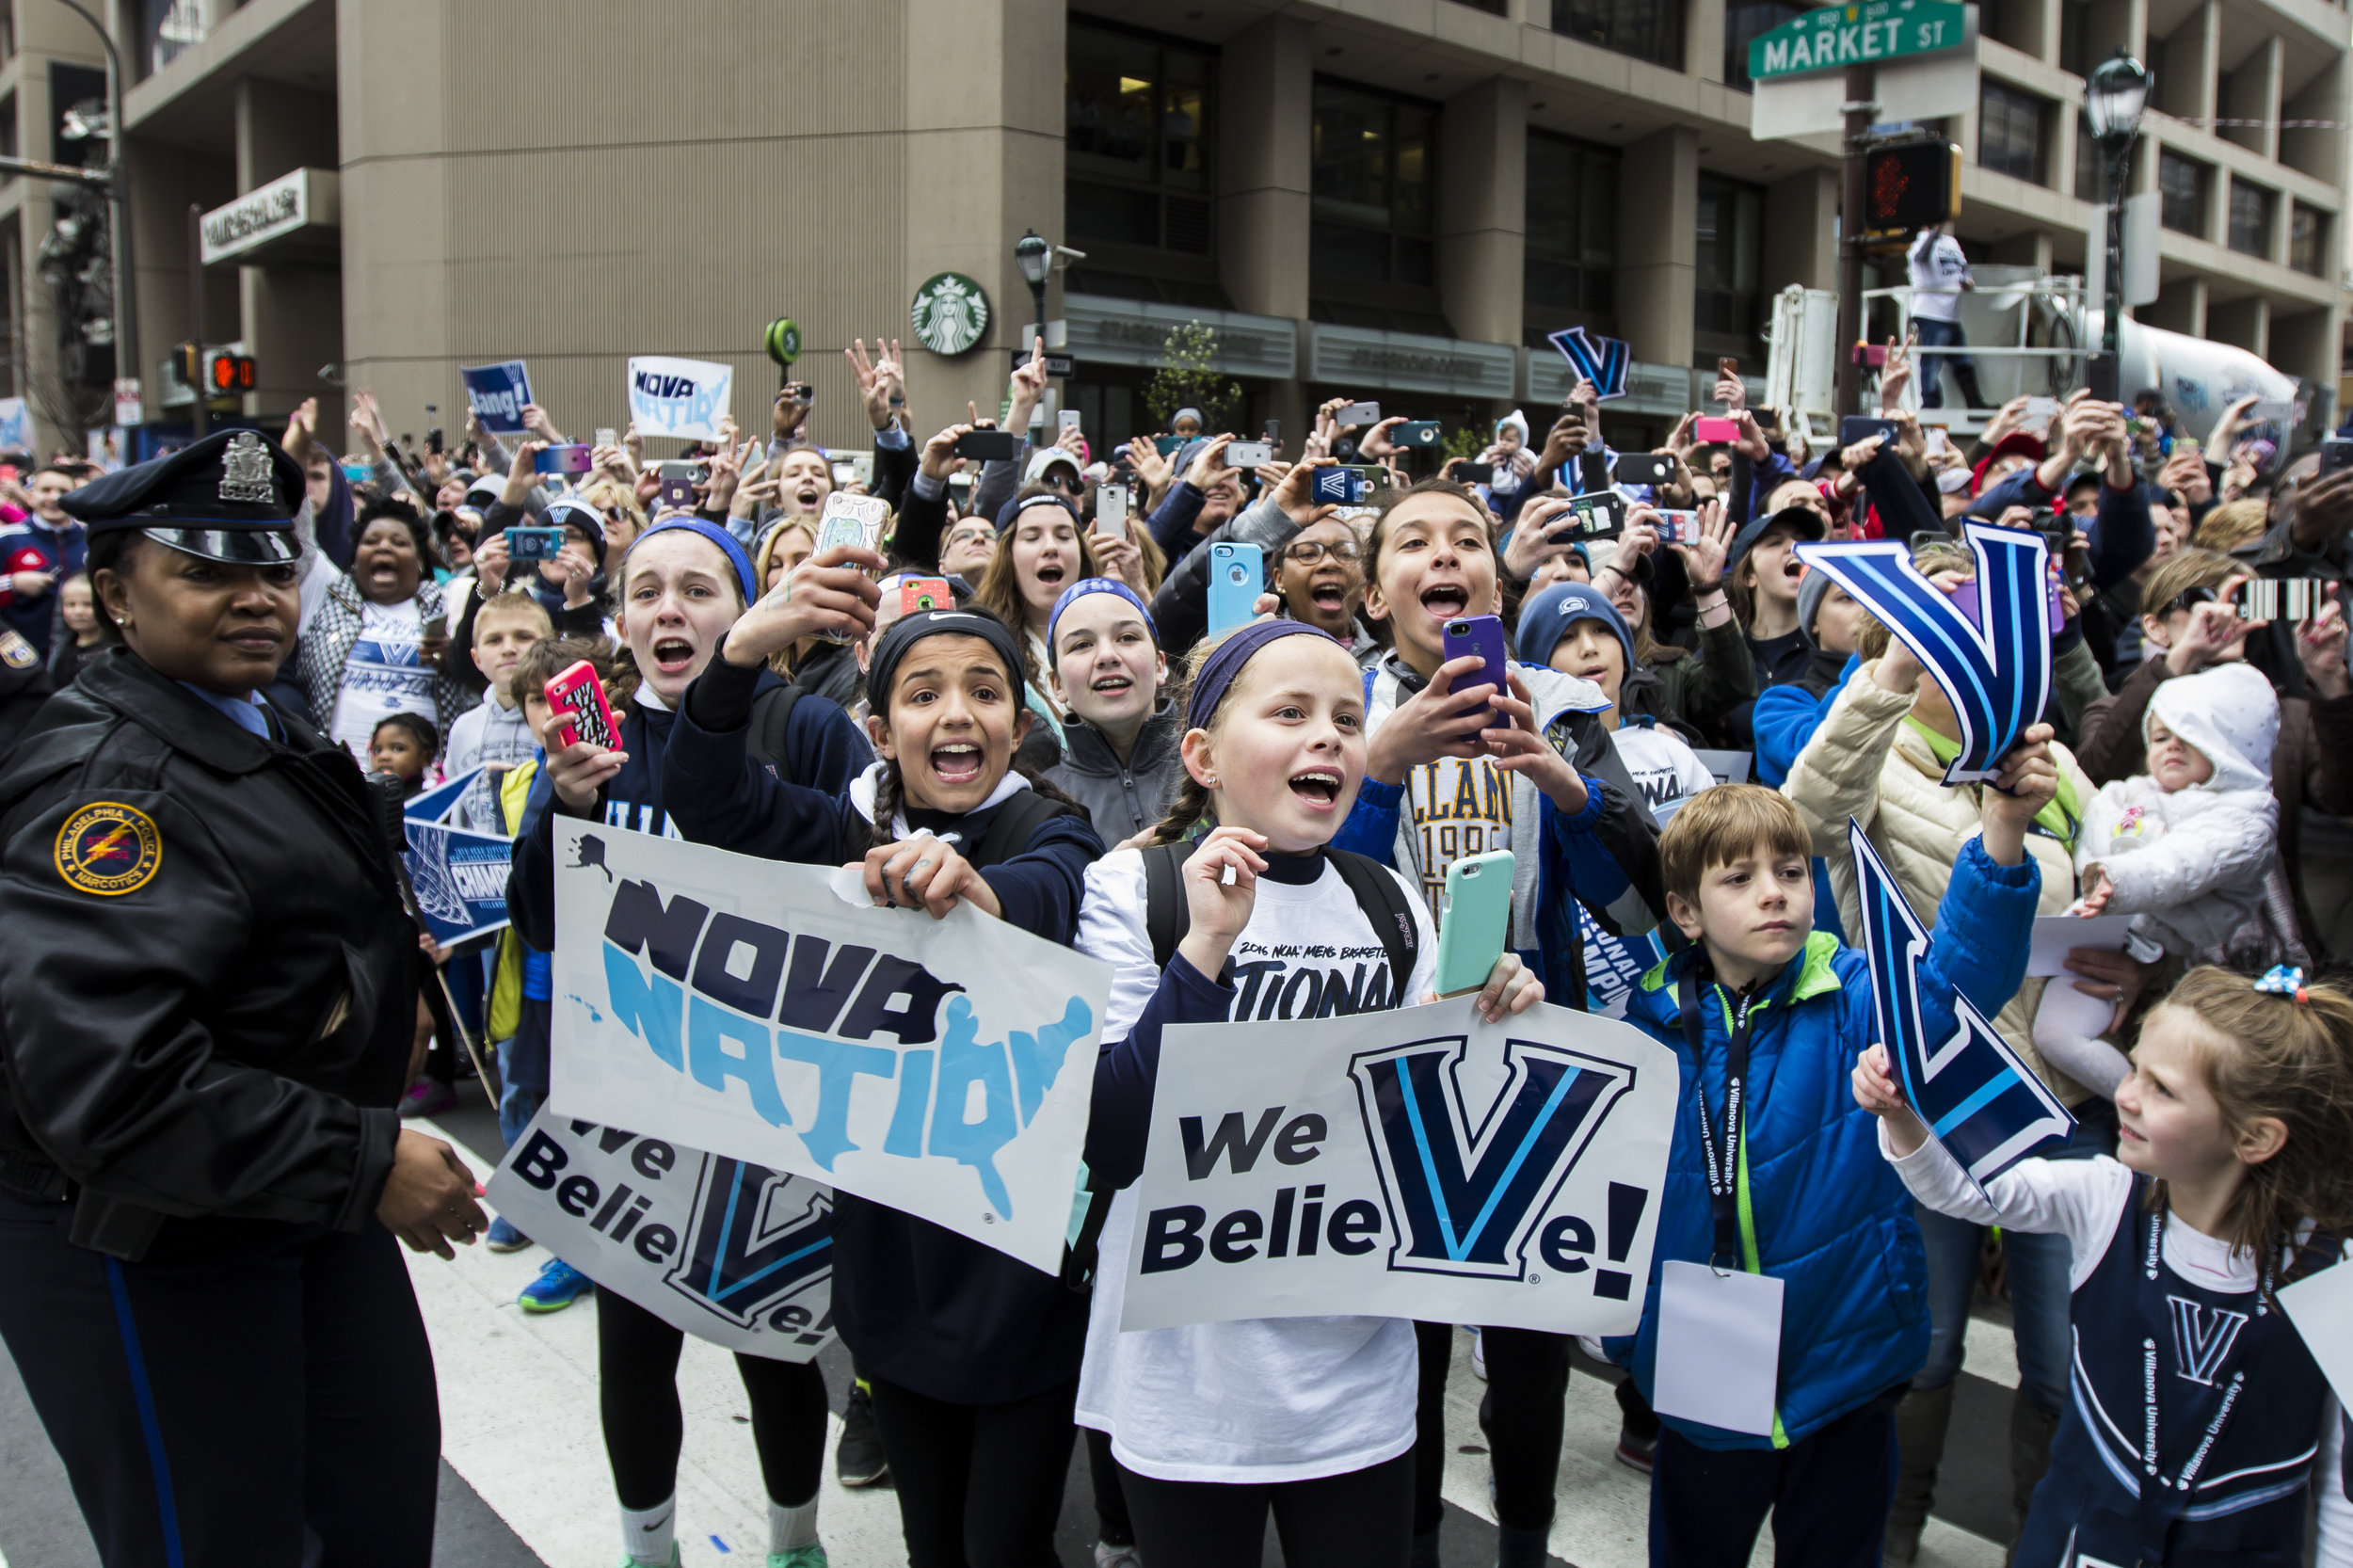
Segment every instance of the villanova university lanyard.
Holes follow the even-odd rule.
[[[2157,1568],[2164,1560],[2169,1529],[2192,1498],[2196,1483],[2245,1396],[2269,1331],[2277,1256],[2266,1246],[2262,1282],[2249,1315],[2211,1308],[2194,1300],[2170,1294],[2163,1288],[2162,1238],[2168,1207],[2161,1199],[2150,1213],[2138,1284],[2139,1305],[2144,1330],[2142,1349],[2144,1416],[2138,1512],[2141,1528],[2140,1568]],[[2193,1410],[2215,1401],[2198,1443],[2173,1478],[2163,1474],[2159,1438],[2159,1411],[2164,1343],[2169,1338],[2175,1350],[2177,1377],[2214,1392],[2191,1400]],[[2238,1366],[2224,1381],[2221,1371],[2244,1344]]]
[[[1748,1000],[1744,999],[1730,1019],[1726,1072],[1725,1121],[1720,1148],[1706,1104],[1704,1080],[1705,1038],[1699,1012],[1713,980],[1702,982],[1697,965],[1686,977],[1680,1010],[1683,1031],[1695,1065],[1694,1085],[1701,1140],[1715,1229],[1711,1266],[1737,1271],[1742,1267],[1737,1223],[1737,1185],[1745,1122],[1745,1081],[1749,1065]]]

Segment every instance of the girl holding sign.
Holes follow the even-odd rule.
[[[1883,1047],[1869,1047],[1851,1075],[1856,1101],[1881,1118],[1882,1149],[1921,1205],[1971,1223],[2057,1236],[2071,1247],[2072,1392],[2014,1555],[2020,1568],[2073,1568],[2091,1561],[2300,1563],[2308,1487],[2319,1493],[2319,1560],[2353,1560],[2353,1505],[2346,1502],[2345,1419],[2320,1364],[2345,1365],[2347,1328],[2340,1291],[2337,1305],[2295,1285],[2353,1253],[2353,995],[2281,967],[2257,980],[2211,965],[2191,970],[2142,1023],[2130,1076],[2117,1087],[2121,1159],[2025,1160],[1978,1189],[1920,1123],[1892,1080]]]
[[[1027,655],[1017,633],[984,610],[922,611],[902,616],[873,638],[867,669],[870,735],[880,760],[839,793],[778,780],[748,750],[756,686],[772,653],[818,632],[863,638],[875,628],[880,556],[837,545],[801,564],[729,632],[720,654],[686,692],[665,763],[671,812],[685,838],[742,853],[816,865],[860,864],[873,903],[943,916],[960,901],[1040,936],[1067,945],[1077,931],[1083,873],[1103,846],[1073,802],[1013,766],[1033,716],[1023,702]],[[839,1330],[871,1392],[914,1568],[1048,1561],[1074,1433],[1071,1416],[1086,1325],[1085,1297],[1000,1251],[866,1197],[836,1190],[833,1302]]]
[[[1426,996],[1434,968],[1434,923],[1418,893],[1395,871],[1330,848],[1365,776],[1367,750],[1363,677],[1344,646],[1315,626],[1269,618],[1195,648],[1182,749],[1187,780],[1148,848],[1111,854],[1088,871],[1079,949],[1117,966],[1096,1075],[1086,1158],[1096,1191],[1128,1187],[1141,1172],[1164,1025],[1276,1016],[1275,1000],[1349,983],[1289,953],[1352,950],[1396,954],[1368,977],[1353,1004],[1374,1009]],[[1109,1433],[1144,1560],[1155,1568],[1190,1568],[1256,1560],[1271,1509],[1291,1568],[1406,1564],[1413,1524],[1417,1356],[1414,1326],[1402,1320],[1355,1316],[1282,1318],[1120,1333],[1125,1267],[1136,1221],[1134,1195],[1124,1192],[1110,1207],[1089,1329],[1079,1420]],[[1205,822],[1215,824],[1181,864],[1184,933],[1153,931],[1150,861]],[[1545,990],[1516,954],[1504,953],[1479,995],[1489,1020],[1527,1009]],[[1414,939],[1392,947],[1388,920],[1409,920]]]
[[[622,561],[617,621],[630,665],[614,689],[621,746],[608,750],[586,741],[550,748],[523,811],[514,847],[507,903],[520,939],[542,952],[555,950],[553,811],[600,821],[618,828],[675,836],[664,797],[664,754],[673,738],[676,707],[753,598],[751,563],[726,530],[705,520],[672,518],[641,534]],[[606,1289],[598,1307],[600,1404],[606,1446],[618,1494],[628,1564],[666,1565],[675,1559],[675,1480],[683,1429],[675,1381],[684,1335],[652,1313]],[[814,1520],[825,1437],[826,1394],[816,1363],[798,1364],[739,1353],[771,1510],[771,1568],[824,1568]],[[767,759],[787,776],[838,788],[865,760],[866,746],[844,712],[821,699],[792,700],[780,680],[756,669],[744,703],[781,706],[779,754]],[[525,1293],[582,1289],[585,1282],[557,1259]]]

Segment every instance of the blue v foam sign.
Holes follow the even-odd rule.
[[[1798,558],[1830,577],[1901,639],[1935,679],[1951,704],[1960,728],[1961,748],[1944,775],[1946,785],[1984,782],[1997,776],[1999,760],[2041,717],[2053,687],[2047,548],[2040,534],[1970,521],[1964,531],[1977,561],[1977,611],[1974,617],[1913,568],[1909,545],[1897,539],[1799,543]]]
[[[1631,349],[1625,341],[1609,338],[1593,338],[1582,325],[1548,334],[1548,339],[1579,375],[1595,385],[1600,399],[1606,401],[1626,395]]]
[[[2048,1143],[2065,1138],[2074,1126],[2073,1118],[1964,996],[1954,995],[1956,1025],[1948,1039],[1932,1041],[1921,1012],[1918,970],[1930,947],[1929,935],[1872,848],[1863,828],[1850,819],[1849,833],[1873,986],[1878,1033],[1904,1096],[1932,1134],[1979,1187]]]

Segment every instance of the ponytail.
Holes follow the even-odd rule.
[[[1189,837],[1193,829],[1208,815],[1211,803],[1209,791],[1188,773],[1167,814],[1153,827],[1147,845],[1158,846],[1179,842]]]

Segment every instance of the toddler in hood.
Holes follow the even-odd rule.
[[[1479,460],[1495,468],[1489,487],[1490,493],[1499,498],[1513,493],[1532,476],[1535,465],[1535,455],[1529,450],[1529,427],[1523,413],[1516,409],[1497,424],[1495,441],[1481,455]]]
[[[2105,786],[2089,805],[2074,854],[2083,891],[2077,914],[2131,914],[2135,955],[2153,962],[2158,950],[2187,961],[2259,968],[2285,959],[2291,924],[2280,919],[2274,900],[2277,809],[2269,770],[2280,724],[2279,701],[2266,677],[2244,663],[2229,663],[2159,684],[2144,715],[2145,772]],[[2044,1034],[2054,1034],[2060,1069],[2109,1095],[2126,1068],[2122,1055],[2093,1040],[2113,1061],[2086,1076],[2072,1060],[2070,1035],[2096,1034],[2108,1027],[2111,1005],[2064,985],[2048,986],[2034,1027],[2038,1048],[2052,1058]]]

